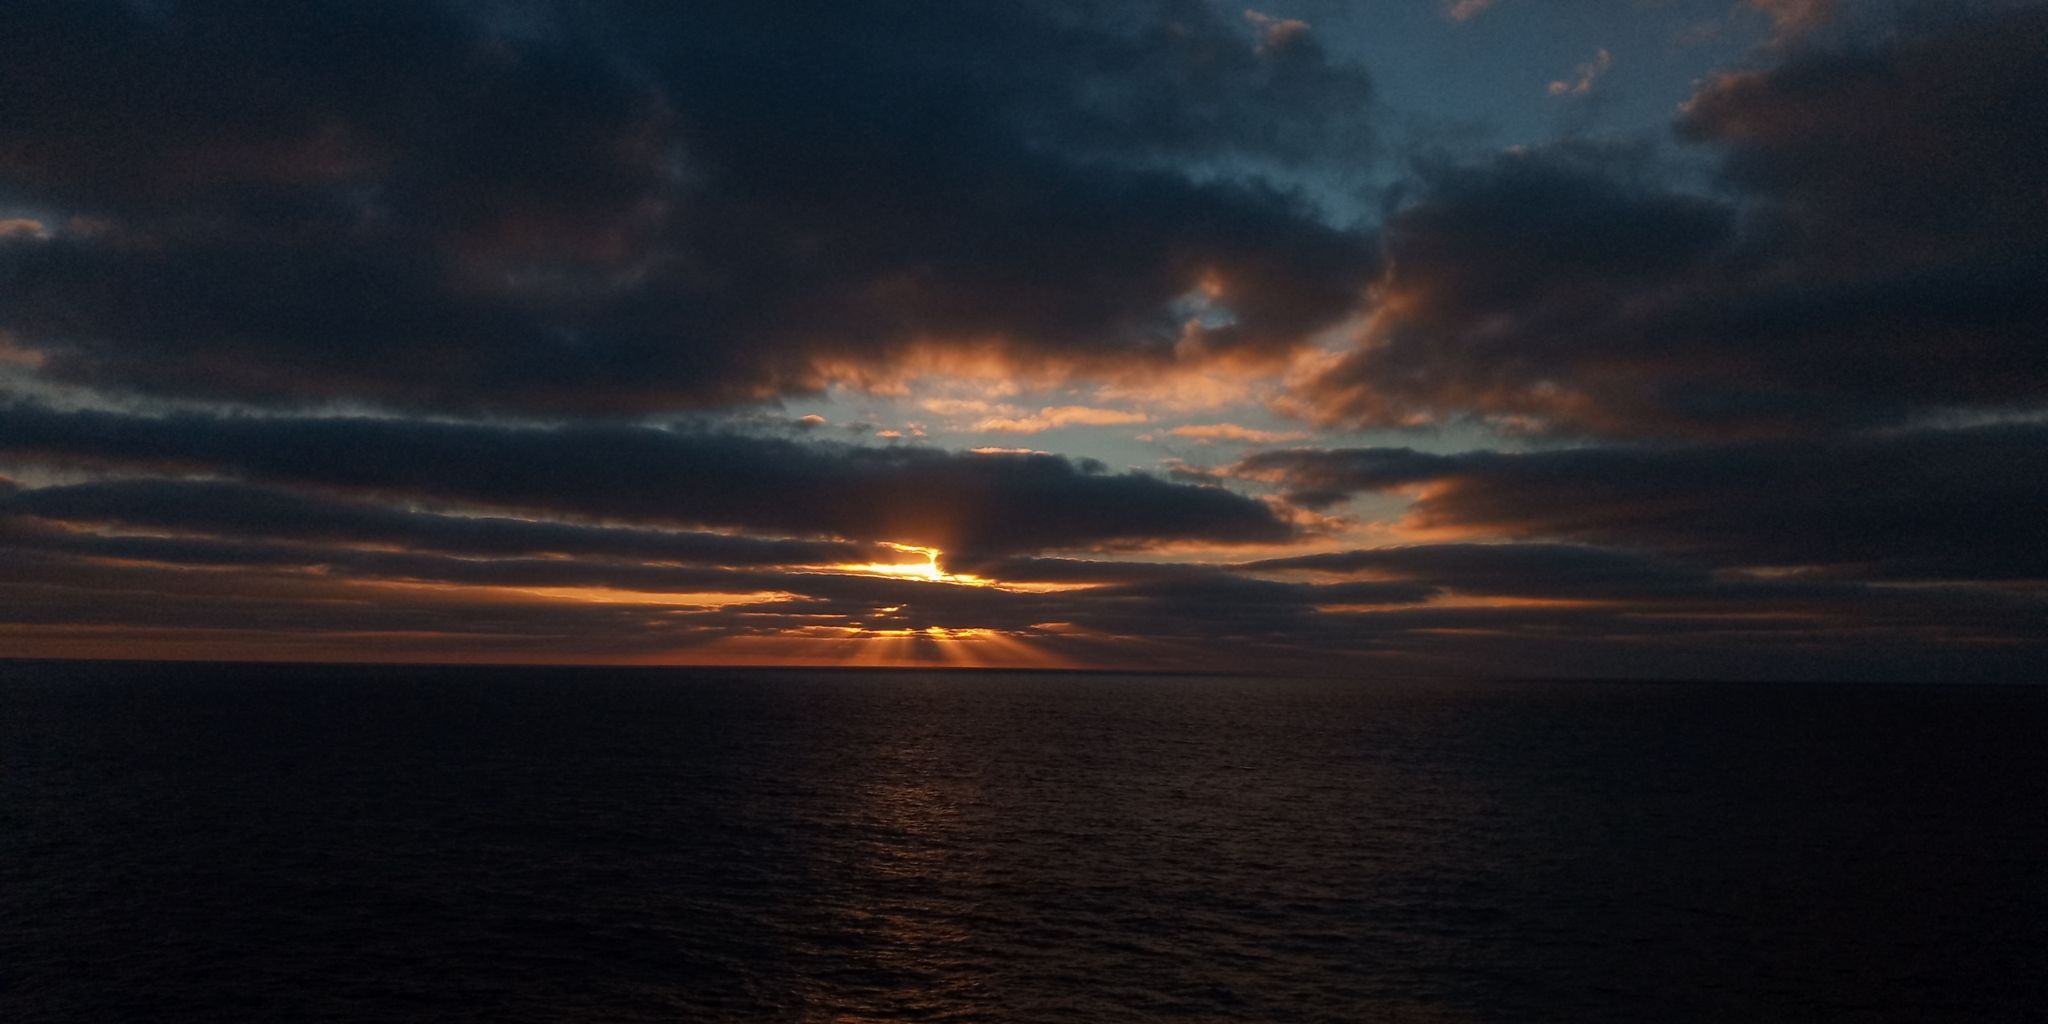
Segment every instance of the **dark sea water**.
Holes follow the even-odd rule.
[[[2048,1021],[2048,687],[1349,682],[1061,675],[58,665],[0,661],[0,1021],[958,1021]]]

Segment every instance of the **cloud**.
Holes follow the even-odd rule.
[[[1774,43],[1780,45],[1795,41],[1821,27],[1834,18],[1836,6],[1834,0],[1747,0],[1750,7],[1770,17],[1774,25]]]
[[[885,448],[597,423],[547,428],[345,417],[141,416],[86,411],[65,412],[21,402],[0,408],[0,456],[141,469],[200,470],[262,483],[599,519],[733,528],[781,535],[826,536],[991,550],[1143,545],[1169,541],[1274,542],[1291,532],[1264,504],[1219,488],[1173,484],[1139,473],[1110,473],[1098,463],[1037,455],[991,457],[899,446]]]
[[[1360,343],[1287,396],[1293,409],[1321,423],[1365,427],[1431,425],[1476,418],[1511,431],[1625,437],[1783,435],[1905,425],[1940,416],[2021,411],[2048,398],[2048,358],[2036,340],[2048,297],[2035,283],[2048,271],[2048,198],[2015,185],[2048,159],[2048,139],[2025,114],[2048,85],[2048,9],[2033,8],[1951,22],[1932,34],[1902,35],[1878,50],[1801,50],[1774,68],[1723,75],[1703,83],[1678,124],[1683,138],[1720,162],[1717,190],[1674,188],[1650,150],[1574,141],[1510,152],[1479,163],[1428,166],[1383,232],[1383,275]]]
[[[219,230],[222,217],[302,235],[336,229],[335,191],[375,192],[376,211],[409,220],[462,249],[560,247],[586,254],[604,250],[665,187],[667,111],[660,95],[603,56],[562,40],[488,32],[444,5],[386,2],[267,5],[207,1],[146,9],[120,3],[27,0],[0,13],[0,77],[22,112],[0,149],[0,180],[45,200],[153,233],[164,243],[193,229]]]
[[[1484,165],[1431,168],[1424,193],[1395,216],[1383,235],[1388,271],[1376,290],[1377,312],[1361,345],[1308,377],[1286,399],[1321,423],[1367,426],[1403,426],[1452,420],[1465,415],[1521,418],[1550,429],[1627,432],[1641,420],[1668,419],[1654,375],[1665,374],[1689,386],[1709,377],[1711,353],[1688,364],[1688,349],[1655,344],[1641,311],[1688,277],[1710,267],[1733,242],[1735,213],[1710,199],[1665,192],[1607,169],[1626,157],[1601,150],[1563,149],[1507,153]]]
[[[1195,440],[1199,443],[1228,442],[1247,444],[1273,444],[1305,440],[1309,435],[1303,432],[1295,431],[1268,431],[1245,427],[1234,423],[1193,424],[1176,427],[1167,432],[1172,436]]]
[[[0,142],[0,192],[105,224],[101,232],[0,239],[1,328],[41,355],[43,378],[104,389],[278,406],[331,401],[443,412],[608,413],[728,404],[887,378],[894,368],[975,359],[1000,369],[1066,374],[1108,367],[1144,375],[1230,358],[1274,359],[1354,309],[1374,258],[1363,233],[1329,226],[1287,187],[1310,167],[1347,173],[1370,151],[1370,81],[1280,22],[1262,46],[1208,6],[1168,0],[1109,9],[1060,1],[917,11],[875,3],[830,4],[793,19],[753,3],[572,5],[514,17],[489,5],[315,2],[284,7],[210,2],[143,8],[113,0],[29,1],[0,9],[0,86],[23,112]],[[1181,298],[1204,282],[1220,282],[1228,321],[1188,335]],[[1224,177],[1187,170],[1203,163],[1244,168]]]
[[[1018,417],[991,417],[978,422],[971,428],[978,431],[1000,433],[1036,433],[1073,426],[1109,426],[1149,422],[1149,417],[1141,412],[1081,406],[1043,407],[1035,414]]]
[[[1243,569],[1266,572],[1300,571],[1334,575],[1378,574],[1384,578],[1424,579],[1460,594],[1539,599],[1645,600],[1704,594],[1716,585],[1711,574],[1698,566],[1624,550],[1577,544],[1532,543],[1410,545],[1285,557],[1247,563]]]
[[[1664,553],[1720,566],[1812,569],[1842,578],[1968,580],[2048,579],[2048,528],[2034,512],[2048,499],[2048,426],[2015,424],[1834,438],[1675,446],[1599,446],[1516,453],[1479,451],[1440,456],[1404,448],[1296,449],[1255,453],[1231,469],[1238,475],[1270,482],[1311,507],[1326,507],[1359,493],[1405,491],[1417,495],[1404,522],[1412,530],[1462,536],[1561,541]]]
[[[1050,663],[1320,671],[1397,667],[1468,671],[1562,671],[1900,676],[2023,671],[2042,657],[2039,592],[1940,580],[1885,587],[1825,574],[1732,574],[1707,557],[1580,542],[1426,544],[1297,555],[1232,565],[1031,557],[1012,552],[949,550],[944,570],[1003,582],[999,587],[803,567],[813,560],[877,553],[871,545],[725,535],[536,518],[420,512],[410,492],[368,498],[369,488],[255,486],[212,479],[139,478],[40,487],[0,486],[0,648],[77,654],[87,642],[189,657],[204,646],[274,657],[359,657],[367,635],[382,657],[485,657],[493,659],[838,660],[917,637],[986,635]],[[1601,467],[1543,465],[1500,474],[1524,483],[1506,503],[1568,494]],[[1428,479],[1460,490],[1493,469],[1470,455],[1377,472],[1376,481]],[[1638,509],[1629,537],[1654,539],[1698,508],[1679,504],[1657,517]],[[95,419],[89,432],[102,450],[133,445],[125,429]],[[491,444],[464,435],[460,447],[499,470]],[[189,465],[204,446],[185,436],[174,444]],[[1725,501],[1727,486],[1688,499],[1702,506]],[[162,421],[149,424],[152,438],[190,433]],[[1595,508],[1553,514],[1598,520]],[[1701,474],[1698,461],[1665,472]]]
[[[987,416],[995,413],[1014,414],[1018,411],[1012,406],[992,403],[985,399],[927,398],[919,402],[919,407],[928,412],[943,416],[959,416],[966,415]]]
[[[1463,23],[1474,19],[1491,7],[1495,0],[1442,0],[1442,6],[1446,17],[1455,22]]]
[[[1842,260],[1851,268],[1986,257],[1998,249],[2023,257],[2048,235],[2048,200],[2010,184],[2048,154],[2048,133],[2033,128],[2022,114],[2048,82],[2043,58],[2048,55],[2048,8],[2035,6],[1942,21],[1926,33],[1902,35],[1887,46],[1802,51],[1772,70],[1723,73],[1706,81],[1687,105],[1679,127],[1684,139],[1721,148],[1727,180],[1760,202],[1782,233],[1770,239],[1808,258]]]
[[[1223,571],[1219,567],[1189,563],[1036,557],[961,552],[948,554],[944,562],[947,572],[971,574],[1015,583],[1042,584],[1121,584],[1208,579]]]
[[[929,5],[591,4],[24,0],[0,6],[0,90],[14,116],[0,143],[0,371],[0,652],[741,659],[889,644],[934,658],[976,632],[1044,661],[1190,668],[1878,675],[2039,674],[2047,543],[2041,532],[2048,202],[2032,183],[2048,154],[2034,111],[2048,84],[2048,11],[1990,4],[1823,46],[1828,4],[1752,1],[1777,26],[1775,44],[1697,85],[1671,148],[1575,138],[1478,158],[1420,158],[1369,226],[1333,219],[1378,180],[1373,83],[1300,20],[1182,0]],[[1242,426],[1246,402],[1343,429],[1478,426],[1521,436],[1514,452],[1288,448],[1162,477],[1026,449],[936,450],[904,408],[948,426],[1018,434],[1205,418],[1147,436],[1239,446],[1307,443],[1309,432]],[[847,385],[901,401],[834,395],[816,416],[778,400]],[[1554,91],[1591,96],[1613,61],[1605,50]],[[902,388],[933,373],[988,387],[929,399]],[[1072,394],[1085,405],[1022,405],[1018,394]],[[1461,0],[1441,9],[1463,23],[1491,5]],[[1407,502],[1398,521],[1350,518]]]
[[[452,515],[217,480],[140,478],[103,480],[0,494],[0,511],[80,525],[113,525],[133,529],[250,537],[306,542],[376,545],[465,556],[564,556],[719,566],[790,566],[899,561],[900,553],[881,545],[834,541],[771,539],[724,534],[641,529],[482,515]]]
[[[1591,92],[1596,81],[1613,67],[1612,53],[1602,47],[1593,60],[1579,65],[1574,80],[1553,80],[1546,89],[1551,96],[1584,96]]]
[[[1278,18],[1253,10],[1247,10],[1244,17],[1261,34],[1257,52],[1262,55],[1277,55],[1292,46],[1310,45],[1307,39],[1312,27],[1303,20]]]

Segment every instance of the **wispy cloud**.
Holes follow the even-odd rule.
[[[1781,45],[1794,41],[1828,22],[1833,16],[1835,9],[1834,0],[1749,0],[1749,6],[1769,16],[1775,25],[1773,43]]]
[[[1613,59],[1609,50],[1601,48],[1592,61],[1578,65],[1575,78],[1571,80],[1553,80],[1547,88],[1551,96],[1582,96],[1591,92],[1596,81],[1612,67]]]
[[[1187,425],[1174,428],[1167,433],[1173,436],[1195,440],[1200,443],[1223,442],[1233,442],[1251,444],[1265,444],[1284,443],[1305,440],[1309,435],[1304,432],[1294,431],[1282,432],[1262,430],[1231,423]]]
[[[1083,406],[1042,407],[1037,413],[1023,416],[1000,416],[987,418],[976,423],[972,429],[985,432],[1029,434],[1073,426],[1112,426],[1149,422],[1149,416],[1140,412]]]
[[[1463,23],[1474,19],[1493,5],[1494,0],[1444,0],[1443,7],[1446,17],[1455,22]]]
[[[1267,55],[1280,53],[1299,40],[1304,39],[1310,33],[1310,26],[1307,22],[1297,19],[1278,18],[1255,10],[1246,10],[1245,18],[1260,34],[1261,41],[1257,48],[1258,54]]]

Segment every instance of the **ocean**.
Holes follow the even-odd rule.
[[[965,672],[257,666],[0,662],[0,1021],[442,1021],[1991,1021],[2048,1020],[2048,687],[1335,680]]]

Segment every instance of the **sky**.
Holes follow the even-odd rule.
[[[16,0],[0,6],[0,657],[1091,668],[1312,673],[1884,679],[2042,678],[2048,667],[2048,116],[2048,4],[2007,0],[1161,0],[658,2],[651,0]]]

